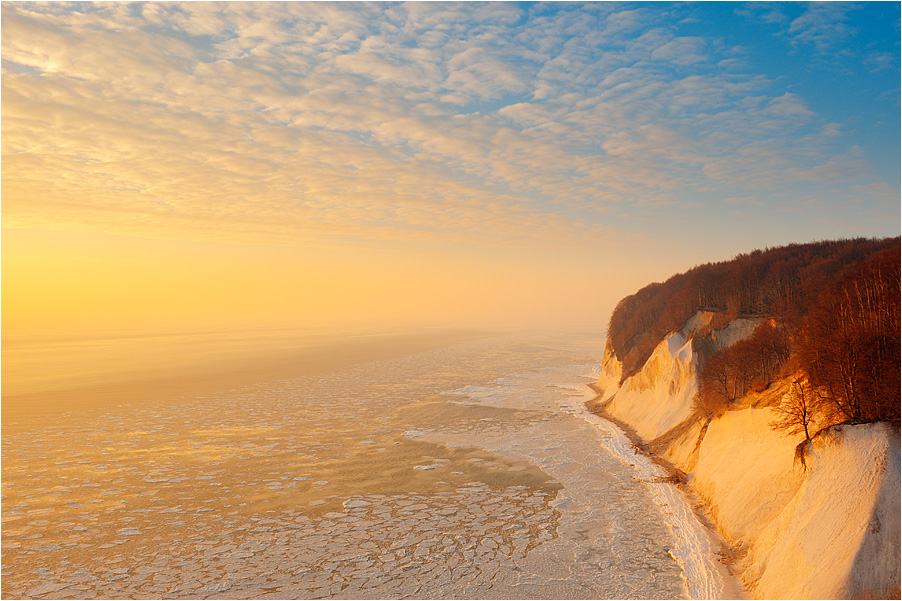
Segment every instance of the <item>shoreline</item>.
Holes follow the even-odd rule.
[[[732,599],[751,598],[750,594],[731,566],[735,554],[709,517],[701,511],[706,505],[685,481],[685,475],[665,459],[649,451],[632,428],[609,415],[598,404],[602,394],[593,383],[587,383],[595,396],[580,403],[584,419],[608,433],[611,444],[605,446],[610,453],[637,471],[635,478],[649,487],[665,521],[678,543],[670,554],[680,567],[689,599]]]
[[[601,398],[602,393],[593,383],[588,386],[599,394],[594,398],[586,401],[586,407],[590,412],[620,428],[637,450],[643,455],[669,474],[660,481],[672,484],[687,496],[693,507],[697,518],[703,525],[722,539],[723,547],[722,554],[724,559],[723,563],[729,567],[734,565],[739,555],[738,551],[730,546],[728,542],[718,528],[710,513],[710,506],[687,480],[686,473],[664,457],[649,449],[649,445],[643,442],[634,428],[625,422],[607,412],[604,408],[604,403],[600,404],[595,403]],[[730,567],[731,574],[739,581],[738,574]],[[740,582],[745,591],[745,586]]]
[[[665,458],[651,451],[632,426],[612,415],[604,408],[607,403],[601,401],[603,393],[594,383],[589,383],[588,387],[594,391],[597,395],[585,402],[586,408],[589,412],[611,423],[620,428],[636,449],[653,462],[669,473],[668,482],[681,486],[681,490],[694,492],[686,483],[686,474]]]
[[[587,596],[555,596],[550,598],[688,598],[684,566],[672,556],[676,543],[667,537],[673,531],[661,515],[660,503],[644,490],[643,482],[613,453],[597,452],[604,444],[604,430],[585,422],[586,410],[580,408],[588,393],[584,373],[596,364],[588,358],[575,371],[571,365],[515,371],[489,385],[452,392],[466,394],[475,406],[551,412],[549,417],[528,426],[529,436],[511,433],[495,439],[496,444],[480,448],[537,466],[564,487],[553,504],[562,514],[558,530],[562,539],[572,542],[564,548],[536,548],[528,565],[537,567],[559,562],[564,555],[570,558],[565,564],[592,558],[590,565],[578,563],[595,575],[589,578],[604,579],[615,576],[596,590],[607,590],[608,594],[591,594]],[[632,540],[633,536],[610,526],[623,523],[622,511],[632,517],[641,515],[641,524],[634,524],[637,538],[654,530],[654,538],[647,539],[648,547],[624,547],[622,541]],[[621,575],[642,569],[641,575],[630,580],[637,584],[653,573],[667,573],[668,590],[649,594],[648,586],[658,587],[653,583],[616,587]],[[485,440],[481,432],[476,439],[440,434],[426,434],[424,440],[452,445],[480,446]],[[627,506],[619,495],[606,502],[599,502],[610,490],[606,478],[613,473],[617,485],[629,490],[631,502]],[[645,557],[658,568],[651,572],[638,557]],[[600,562],[599,558],[609,553],[613,562]],[[530,383],[543,391],[530,394]],[[610,551],[628,548],[630,553]],[[654,554],[642,555],[654,548]],[[550,396],[543,389],[552,389]],[[606,551],[592,551],[603,547]]]

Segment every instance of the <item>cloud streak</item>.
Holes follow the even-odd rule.
[[[484,244],[577,243],[631,236],[612,215],[615,210],[640,219],[663,206],[696,206],[699,196],[742,197],[747,186],[784,204],[786,189],[804,180],[807,194],[839,202],[854,190],[865,202],[882,203],[888,194],[864,159],[844,144],[841,126],[820,116],[802,97],[765,75],[727,66],[736,53],[713,36],[681,35],[673,19],[655,9],[614,4],[556,7],[507,4],[162,3],[74,5],[16,3],[3,5],[3,216],[5,226],[123,231],[149,236],[226,237],[304,245],[441,240]],[[787,26],[796,38],[819,47],[845,36],[841,14],[813,9]],[[695,10],[677,5],[664,12]]]

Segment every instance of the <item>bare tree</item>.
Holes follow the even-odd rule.
[[[816,396],[807,391],[804,382],[795,379],[791,387],[790,393],[784,396],[779,405],[773,408],[779,417],[771,423],[771,427],[778,430],[782,430],[790,434],[796,434],[804,432],[807,440],[811,440],[809,427],[820,410]]]

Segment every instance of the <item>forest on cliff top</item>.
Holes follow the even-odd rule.
[[[806,434],[811,413],[829,413],[829,422],[900,421],[900,237],[881,239],[852,239],[796,244],[738,255],[733,260],[697,266],[662,283],[653,283],[620,301],[611,316],[608,331],[608,346],[623,365],[623,379],[639,371],[661,340],[678,330],[700,309],[717,312],[711,329],[721,328],[737,317],[761,317],[753,336],[722,350],[709,351],[700,367],[698,405],[715,414],[752,389],[763,390],[774,378],[793,373],[804,373],[804,381],[796,381],[788,422],[802,424]],[[703,344],[704,332],[697,342]]]

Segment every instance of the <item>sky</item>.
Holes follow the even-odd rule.
[[[331,327],[355,326],[574,327],[602,331],[617,300],[645,285],[698,265],[758,248],[841,237],[880,237],[900,234],[900,3],[387,3],[2,3],[2,289],[4,333],[271,325]]]

